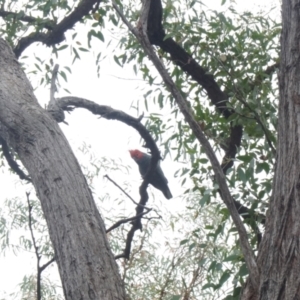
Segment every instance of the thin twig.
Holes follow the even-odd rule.
[[[26,192],[27,201],[28,205],[28,223],[30,231],[34,249],[37,260],[37,300],[41,300],[41,281],[40,262],[41,256],[39,253],[39,248],[37,245],[35,237],[33,232],[32,219],[32,206],[30,203],[29,197],[30,193],[28,192]]]
[[[54,256],[53,258],[46,263],[42,266],[40,268],[40,272],[41,272],[45,269],[56,260]]]
[[[106,178],[121,190],[135,205],[139,206],[142,204],[140,204],[133,199],[128,193],[113,180],[107,175],[107,174],[103,176]],[[144,208],[148,211],[153,209],[151,209],[145,206],[142,207]]]
[[[127,223],[131,221],[133,221],[139,218],[140,218],[146,214],[147,214],[153,209],[149,209],[149,210],[133,217],[120,220],[113,225],[108,229],[107,228],[106,233],[108,233],[114,229],[119,227],[121,225],[125,223]]]
[[[26,195],[28,207],[28,222],[29,228],[31,235],[32,240],[35,253],[37,260],[37,300],[41,300],[42,299],[41,280],[41,275],[44,270],[52,263],[56,260],[53,258],[45,264],[42,266],[40,266],[41,255],[39,252],[39,248],[37,245],[35,237],[33,231],[32,214],[32,210],[33,206],[31,205],[29,197],[31,193],[27,192],[26,191]]]
[[[264,123],[262,121],[255,109],[252,108],[246,101],[241,98],[243,97],[237,97],[237,100],[243,104],[246,107],[254,114],[255,118],[256,121],[258,122],[262,129],[265,135],[267,142],[269,145],[274,156],[276,155],[276,150],[269,136],[269,131],[266,127]]]

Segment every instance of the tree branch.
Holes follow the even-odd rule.
[[[237,229],[243,254],[250,274],[250,278],[253,285],[256,289],[258,285],[259,274],[254,255],[251,248],[247,237],[247,233],[243,223],[240,218],[229,190],[224,173],[210,144],[206,138],[199,124],[195,119],[186,99],[184,99],[174,83],[172,79],[159,59],[154,51],[152,46],[149,41],[147,34],[147,30],[148,18],[151,0],[144,0],[140,18],[138,23],[138,27],[131,30],[156,68],[160,74],[175,100],[190,127],[205,151],[211,163],[220,189],[225,203],[228,208]],[[114,1],[113,2],[114,9],[116,9],[122,20],[126,19],[125,17]]]
[[[113,180],[106,174],[104,177],[106,178],[122,191],[134,204],[138,206],[139,205],[141,205],[133,199],[126,191]],[[148,211],[153,209],[151,207],[151,209],[145,206],[142,207],[144,208]]]
[[[132,240],[134,236],[134,232],[139,229],[141,230],[142,228],[141,220],[143,213],[146,208],[146,204],[148,200],[148,196],[147,189],[149,182],[149,180],[157,165],[158,161],[160,158],[160,154],[157,146],[151,135],[144,125],[141,122],[142,116],[135,118],[119,110],[116,110],[108,106],[100,105],[88,100],[82,98],[74,97],[65,97],[61,98],[56,99],[61,109],[65,110],[70,111],[70,107],[84,108],[96,115],[99,115],[104,118],[110,120],[117,120],[122,122],[136,129],[145,142],[145,147],[150,149],[152,157],[150,165],[148,170],[139,189],[141,198],[136,208],[136,216],[132,223],[132,229],[128,232],[126,242],[124,253],[116,257],[117,258],[124,257],[128,259],[130,255],[131,245]]]
[[[171,60],[194,79],[198,83],[202,86],[207,93],[210,100],[224,117],[228,118],[232,114],[233,110],[225,106],[228,99],[228,95],[222,91],[212,75],[199,65],[193,57],[171,38],[165,38],[165,32],[162,25],[162,7],[161,0],[151,0],[149,12],[149,17],[147,23],[147,27],[148,37],[151,44],[159,46],[163,50],[171,55]]]
[[[151,0],[147,28],[148,37],[151,44],[159,46],[160,48],[171,55],[170,59],[184,71],[192,77],[207,93],[208,97],[222,115],[226,118],[230,117],[235,112],[233,108],[229,108],[226,104],[229,100],[227,92],[222,91],[212,75],[199,65],[193,57],[171,38],[165,38],[165,32],[162,23],[163,10],[161,0]],[[243,129],[241,125],[231,126],[230,127],[230,136],[227,141],[226,151],[223,160],[222,167],[225,173],[233,164],[233,160],[237,153],[238,147],[240,147],[242,137]],[[261,74],[257,75],[254,81],[249,86],[253,88],[258,85],[268,76],[274,72],[279,67],[279,62],[265,69],[264,75]],[[270,135],[267,129],[256,112],[254,112],[256,121],[258,122],[265,134],[268,143],[273,153],[276,152],[274,147],[270,139]],[[251,107],[247,106],[252,111]]]
[[[54,262],[55,262],[56,258],[55,260],[55,257],[54,257],[42,266],[40,268],[40,272],[44,271],[48,266]]]
[[[165,38],[165,32],[162,23],[163,10],[161,0],[151,0],[149,12],[149,17],[147,23],[147,31],[149,40],[152,45],[157,45],[164,51],[170,54],[170,59],[200,85],[207,93],[209,99],[219,112],[227,119],[234,113],[234,109],[227,107],[226,103],[227,103],[229,99],[227,93],[222,90],[212,75],[207,72],[204,68],[199,65],[195,59],[171,38]],[[226,141],[226,148],[223,160],[222,167],[225,174],[229,168],[233,166],[234,159],[240,146],[243,132],[243,127],[239,125],[232,126],[230,123],[230,136]]]
[[[14,49],[14,52],[17,58],[19,58],[23,51],[31,44],[35,42],[41,42],[47,46],[51,46],[57,44],[61,42],[65,39],[64,33],[68,30],[73,28],[77,22],[81,20],[84,16],[88,15],[91,10],[92,10],[94,5],[100,2],[99,0],[81,0],[73,12],[72,12],[59,23],[49,30],[48,33],[38,33],[40,32],[33,33],[23,38],[21,38],[17,45]]]
[[[141,218],[146,214],[148,214],[151,210],[151,209],[147,211],[133,217],[120,220],[113,225],[108,229],[107,228],[106,233],[108,233],[114,229],[118,228],[121,225],[125,223],[127,223],[131,221],[135,221],[137,218]]]
[[[51,30],[54,28],[55,24],[52,20],[46,19],[36,18],[26,15],[22,12],[17,13],[8,11],[0,10],[0,17],[1,17],[5,18],[10,16],[18,20],[23,21],[29,23],[34,23],[38,24],[41,28],[45,28],[49,30]]]
[[[213,103],[219,112],[226,118],[230,117],[234,112],[235,114],[234,108],[227,107],[228,97],[227,93],[222,91],[212,75],[207,73],[207,71],[198,64],[195,59],[171,38],[165,38],[165,32],[162,23],[163,10],[161,0],[151,0],[150,4],[149,15],[147,23],[147,31],[149,40],[151,44],[159,46],[163,50],[171,55],[171,60],[203,87],[212,103]],[[223,157],[221,166],[223,170],[224,174],[226,174],[227,170],[232,167],[239,147],[240,147],[243,133],[243,127],[239,125],[232,126],[230,123],[230,135],[222,149],[226,152]],[[242,217],[245,219],[251,219],[253,212],[234,199],[234,203],[237,208],[243,208],[238,210],[239,212],[243,211]],[[267,141],[273,153],[274,149],[269,137],[267,130],[256,114],[256,119],[265,133]],[[269,67],[265,70],[265,74],[268,75],[272,74],[278,66],[278,64]],[[256,85],[261,83],[265,77],[261,75],[256,77],[255,82]],[[257,225],[253,224],[252,228],[258,233],[258,242],[260,239],[260,233]],[[134,27],[121,17],[123,21],[133,33]]]

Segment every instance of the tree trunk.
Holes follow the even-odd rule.
[[[281,50],[279,84],[280,94],[278,132],[277,158],[273,188],[273,192],[267,217],[265,233],[260,247],[257,261],[260,269],[260,291],[252,291],[252,296],[245,290],[242,299],[267,299],[271,300],[300,299],[300,0],[282,0],[282,12],[283,26],[281,40]]]
[[[0,134],[15,151],[28,171],[42,205],[43,212],[48,225],[50,235],[55,251],[58,266],[66,299],[125,299],[125,295],[123,285],[106,237],[104,224],[96,207],[90,190],[74,155],[64,135],[57,124],[47,112],[40,107],[34,96],[31,86],[10,48],[4,41],[0,39]]]

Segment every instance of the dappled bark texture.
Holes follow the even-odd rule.
[[[300,138],[300,43],[300,0],[283,0],[282,7],[283,26],[281,40],[281,53],[279,82],[280,92],[278,131],[277,161],[273,186],[273,193],[266,222],[266,230],[258,253],[258,265],[260,269],[260,290],[256,291],[246,288],[242,299],[276,299],[280,300],[291,299],[300,299]]]
[[[78,163],[65,137],[54,119],[40,107],[33,94],[32,88],[10,48],[4,41],[0,39],[0,135],[15,151],[28,171],[36,190],[37,195],[41,202],[45,218],[47,222],[51,239],[53,244],[66,299],[72,300],[95,299],[125,299],[124,289],[118,271],[117,267],[107,241],[103,222],[93,200],[92,195]]]

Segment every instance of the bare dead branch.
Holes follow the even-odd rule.
[[[136,231],[134,226],[132,226],[130,230],[127,234],[126,242],[124,252],[121,254],[115,256],[115,260],[116,260],[120,258],[130,259],[131,245],[134,235],[135,231]]]
[[[147,28],[150,5],[150,0],[144,0],[139,22],[137,28],[128,27],[135,36],[143,48],[148,57],[152,62],[160,74],[175,100],[190,127],[205,151],[210,161],[216,177],[216,180],[223,196],[223,200],[228,208],[237,229],[243,254],[250,274],[250,278],[253,285],[256,289],[258,286],[259,274],[254,255],[251,248],[247,237],[247,233],[243,223],[240,218],[229,190],[224,173],[212,148],[209,142],[206,138],[199,124],[195,119],[186,99],[185,100],[177,88],[164,66],[157,56],[147,36]],[[122,20],[126,20],[126,25],[128,22],[122,12],[114,1],[113,2],[114,8],[116,9]]]
[[[114,109],[110,106],[100,105],[92,101],[83,98],[75,97],[67,96],[69,97],[56,98],[61,108],[66,111],[70,111],[70,108],[84,108],[88,110],[92,113],[108,120],[117,120],[128,125],[136,130],[145,141],[145,147],[150,149],[152,156],[155,154],[159,157],[159,151],[155,142],[151,135],[144,125],[140,122],[143,117],[135,118],[127,114],[122,111]]]
[[[110,228],[106,230],[106,233],[108,233],[113,230],[117,228],[121,225],[125,223],[132,222],[130,221],[135,221],[136,219],[141,218],[146,214],[148,214],[151,210],[151,209],[147,211],[133,217],[120,220],[110,227]]]
[[[138,206],[139,205],[141,205],[133,199],[124,189],[113,180],[112,180],[107,174],[103,176],[106,178],[122,191],[134,204]],[[145,206],[142,207],[148,211],[153,209],[151,209]]]

